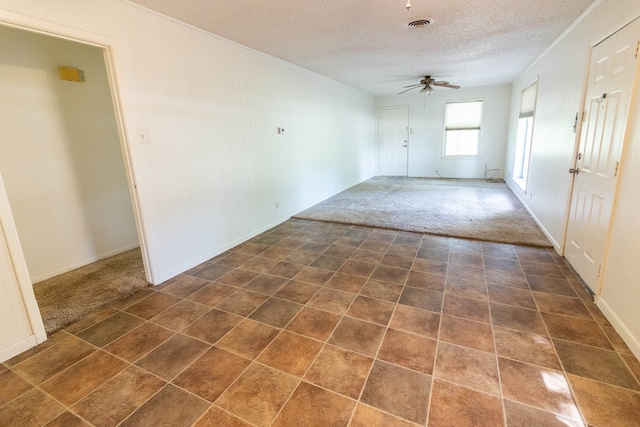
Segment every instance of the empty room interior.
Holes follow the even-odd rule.
[[[638,218],[640,170],[640,10],[637,0],[495,1],[390,0],[305,2],[120,0],[0,0],[0,240],[0,424],[11,426],[399,426],[640,426],[640,222]]]

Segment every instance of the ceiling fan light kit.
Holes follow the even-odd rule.
[[[420,93],[427,93],[428,95],[433,94],[434,90],[433,86],[447,87],[453,89],[459,89],[460,86],[451,84],[447,81],[437,81],[430,76],[425,76],[419,83],[402,87],[405,89],[397,94],[401,94],[421,87]]]
[[[404,86],[404,90],[398,93],[399,95],[417,88],[421,87],[419,93],[423,94],[430,95],[434,92],[434,88],[431,86],[440,86],[455,89],[459,89],[461,86],[453,85],[446,81],[437,81],[430,76],[426,76],[417,84]],[[406,24],[408,28],[413,29],[421,28],[429,26],[434,22],[433,18],[414,18]],[[411,5],[411,0],[406,0],[406,9],[410,11]]]

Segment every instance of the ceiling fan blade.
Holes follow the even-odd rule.
[[[409,85],[402,87],[405,88],[416,87],[422,85],[419,83],[417,84]]]
[[[438,86],[445,87],[453,89],[460,89],[460,86],[456,85],[446,84],[441,84],[433,83]]]
[[[415,86],[405,90],[398,93],[398,95],[415,89],[419,87],[420,85],[416,86]]]
[[[431,84],[438,85],[447,85],[451,83],[447,81],[446,81],[435,81]]]

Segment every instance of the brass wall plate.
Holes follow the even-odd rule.
[[[59,69],[59,75],[61,80],[76,82],[85,82],[84,71],[75,68],[59,66],[58,71]]]

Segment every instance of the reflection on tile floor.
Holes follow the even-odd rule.
[[[550,250],[301,220],[291,220],[157,287],[146,289],[123,301],[103,309],[51,336],[44,344],[0,365],[0,424],[10,426],[156,426],[418,426],[640,426],[640,364],[592,302],[562,258]]]

